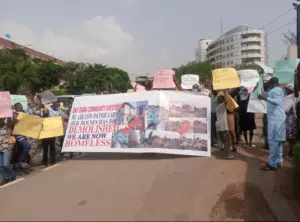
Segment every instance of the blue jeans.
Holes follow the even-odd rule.
[[[20,153],[19,162],[25,162],[27,159],[29,152],[31,148],[31,146],[29,142],[28,143],[27,139],[23,139],[21,140],[17,140],[17,144],[19,147],[21,152]]]
[[[273,167],[276,167],[277,165],[281,165],[283,161],[282,155],[283,149],[283,143],[282,141],[270,140],[268,141],[269,145],[269,151],[270,149],[269,159],[269,165]]]
[[[13,177],[15,177],[15,174],[13,168],[11,167],[10,162],[11,158],[12,150],[11,150],[4,152],[0,152],[0,162],[1,172],[2,174],[3,180],[7,180],[6,181]]]

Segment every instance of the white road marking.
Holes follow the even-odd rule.
[[[53,165],[53,166],[42,169],[42,171],[46,171],[55,167],[59,166],[61,164],[60,163]]]
[[[26,178],[19,178],[15,180],[16,181],[10,182],[8,183],[0,187],[0,188],[4,188],[10,186],[19,182],[25,179]]]

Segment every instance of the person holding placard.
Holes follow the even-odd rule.
[[[283,159],[282,158],[283,147],[283,143],[286,139],[286,117],[284,109],[284,95],[282,90],[279,86],[279,81],[277,77],[272,77],[269,82],[271,91],[270,89],[267,96],[260,94],[259,93],[258,98],[267,101],[267,107],[268,129],[268,140],[270,151],[268,164],[261,168],[261,170],[269,171],[270,170],[275,170],[281,167]]]
[[[217,136],[221,146],[221,154],[223,159],[233,159],[233,156],[230,155],[230,138],[229,129],[227,121],[227,115],[226,106],[228,95],[227,97],[228,92],[226,90],[225,92],[221,91],[222,92],[219,92],[216,98],[217,102],[216,103],[216,114],[217,118],[216,125]]]
[[[252,143],[254,134],[254,130],[256,129],[255,119],[255,115],[256,114],[247,112],[248,103],[249,103],[250,94],[248,93],[248,89],[244,87],[244,88],[241,89],[237,98],[237,100],[239,107],[239,123],[240,131],[242,131],[244,136],[245,142],[246,142],[245,147],[254,147],[254,145]],[[249,141],[248,138],[248,131],[249,133]]]
[[[21,174],[25,173],[24,168],[25,165],[29,165],[27,163],[27,158],[28,158],[31,147],[31,146],[26,137],[25,136],[15,135],[17,148],[16,147],[17,151],[16,153],[18,156],[18,169],[16,169],[20,172],[17,172]],[[15,110],[14,114],[13,112],[14,122],[15,122],[19,121],[17,120],[19,113],[24,112],[23,107],[21,103],[16,103],[14,106]]]
[[[55,147],[56,137],[51,137],[53,138],[48,138],[42,139],[43,153],[43,163],[45,167],[48,167],[48,152],[50,148],[50,153],[51,165],[54,165],[56,162],[56,149]],[[48,109],[44,109],[42,114],[44,119],[50,116],[50,113]]]
[[[12,168],[10,163],[12,152],[13,145],[10,140],[11,137],[12,123],[13,122],[11,118],[0,118],[0,166],[3,180],[0,185],[3,185],[11,181],[14,181],[16,178],[13,168]]]

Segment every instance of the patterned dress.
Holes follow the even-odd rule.
[[[0,152],[4,152],[8,151],[12,149],[12,145],[9,143],[10,133],[10,129],[8,128],[6,123],[2,126],[0,126]]]
[[[289,140],[294,140],[296,139],[297,131],[297,118],[295,114],[294,115],[294,111],[293,106],[290,110],[286,111],[286,139]]]

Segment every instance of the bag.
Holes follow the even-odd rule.
[[[14,136],[10,136],[9,139],[9,144],[15,144],[16,142],[16,140]]]

